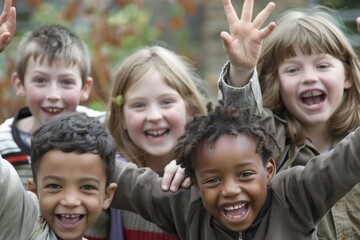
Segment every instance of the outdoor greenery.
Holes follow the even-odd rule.
[[[164,24],[168,24],[169,27],[180,41],[171,43],[174,48],[182,50],[184,55],[191,50],[185,50],[190,45],[186,25],[186,20],[189,10],[194,10],[191,1],[184,0],[172,3],[167,16],[168,23],[156,22],[152,20],[153,14],[144,5],[142,1],[106,0],[49,1],[39,0],[27,0],[27,6],[30,14],[18,11],[17,19],[18,23],[16,36],[5,52],[0,55],[0,101],[1,108],[0,115],[0,122],[16,113],[17,109],[24,105],[24,99],[17,98],[11,88],[10,77],[14,68],[14,61],[18,42],[26,31],[43,24],[57,23],[67,26],[79,35],[88,45],[91,51],[92,59],[92,76],[94,80],[93,90],[89,100],[83,104],[98,110],[104,110],[110,93],[112,68],[131,52],[141,46],[154,43],[164,37]]]

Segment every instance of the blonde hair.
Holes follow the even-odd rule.
[[[87,45],[74,33],[64,26],[56,24],[42,26],[32,31],[27,32],[23,37],[19,44],[16,62],[16,66],[15,70],[17,73],[21,82],[24,83],[24,79],[27,66],[30,59],[51,65],[57,63],[66,64],[66,66],[79,66],[83,86],[87,82],[90,74],[91,62],[89,51]]]
[[[108,115],[106,121],[107,126],[114,138],[118,146],[119,153],[124,157],[133,162],[140,167],[146,166],[145,160],[146,153],[133,143],[127,133],[123,128],[121,124],[124,120],[123,108],[126,95],[128,90],[133,86],[151,69],[156,69],[164,78],[165,82],[179,93],[186,103],[187,112],[188,116],[192,117],[196,114],[202,114],[206,112],[205,104],[207,91],[203,81],[197,75],[195,70],[187,59],[164,47],[155,45],[155,46],[141,48],[131,55],[124,59],[116,71],[114,78],[114,83],[112,95],[112,99],[120,97],[120,101],[109,101],[108,110]]]
[[[330,120],[331,131],[335,139],[342,138],[357,127],[360,123],[360,66],[359,59],[349,41],[342,30],[341,25],[323,9],[315,8],[317,10],[312,13],[298,10],[288,11],[283,14],[279,19],[277,26],[264,42],[258,64],[259,75],[259,79],[263,93],[263,97],[264,107],[269,108],[275,113],[284,115],[288,123],[287,135],[291,142],[295,144],[299,144],[303,143],[306,137],[300,122],[284,107],[280,94],[280,82],[278,74],[279,65],[287,58],[296,56],[295,49],[298,48],[305,54],[310,54],[314,53],[323,54],[328,54],[338,59],[343,63],[347,76],[353,78],[353,86],[349,89],[345,89],[342,104],[334,113]]]

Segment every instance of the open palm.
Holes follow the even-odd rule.
[[[223,4],[229,27],[230,33],[224,31],[220,33],[223,41],[224,49],[232,65],[238,67],[250,69],[255,67],[260,54],[262,42],[276,26],[274,22],[269,23],[265,28],[261,28],[276,6],[273,2],[268,3],[266,7],[252,20],[254,0],[245,0],[242,9],[241,18],[239,19],[236,12],[233,7],[231,0],[223,0]]]

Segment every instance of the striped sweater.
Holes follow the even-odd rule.
[[[12,164],[18,173],[20,177],[21,181],[26,188],[27,184],[27,180],[32,177],[32,173],[30,163],[30,146],[21,139],[20,132],[15,126],[17,125],[17,122],[28,117],[32,115],[28,107],[24,107],[19,110],[15,116],[4,121],[0,126],[0,152],[1,156]],[[77,111],[86,113],[88,116],[97,117],[103,122],[105,116],[105,112],[101,112],[93,110],[83,106],[78,106]]]

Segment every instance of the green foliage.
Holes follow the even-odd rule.
[[[29,11],[20,12],[18,7],[17,20],[17,34],[10,45],[0,56],[0,64],[4,67],[0,68],[0,103],[2,107],[0,114],[0,122],[9,117],[14,115],[19,108],[25,104],[25,100],[17,98],[12,90],[10,82],[10,77],[14,69],[16,52],[18,43],[24,33],[29,30],[44,24],[61,24],[73,30],[89,47],[92,59],[92,76],[94,80],[94,86],[89,100],[83,104],[97,110],[105,110],[109,96],[111,83],[112,68],[116,65],[125,57],[139,47],[153,43],[162,38],[164,30],[171,31],[168,35],[172,36],[170,45],[185,52],[193,52],[188,50],[193,44],[189,44],[188,33],[186,29],[186,13],[184,2],[192,7],[194,3],[181,0],[171,4],[169,10],[166,14],[170,14],[165,22],[153,22],[154,13],[149,12],[142,4],[123,4],[127,1],[82,0],[70,1],[59,1],[37,0],[35,4],[30,4],[31,0],[27,0]],[[170,21],[170,29],[163,28]],[[20,26],[21,22],[26,24]]]

